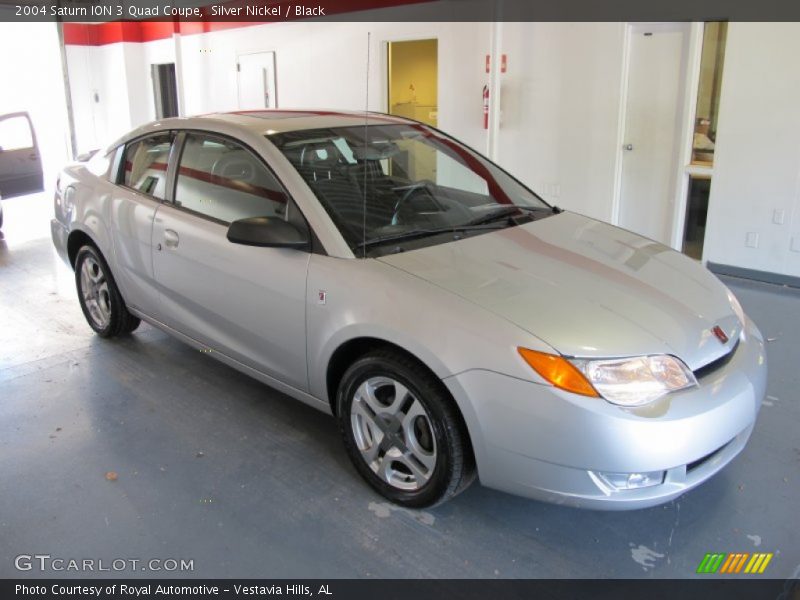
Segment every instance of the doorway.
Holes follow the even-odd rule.
[[[176,75],[175,63],[166,63],[164,64],[155,64],[151,65],[151,74],[153,81],[154,99],[155,105],[156,119],[160,119],[179,116]]]
[[[239,109],[254,110],[265,108],[274,109],[278,107],[276,72],[276,57],[274,51],[269,51],[240,55],[237,60],[238,84],[238,93]]]
[[[433,126],[437,126],[438,114],[438,39],[388,42],[388,113],[416,120]]]
[[[699,67],[693,129],[691,138],[691,153],[690,164],[685,168],[688,181],[688,187],[685,204],[685,222],[682,238],[682,252],[698,260],[702,260],[711,185],[712,181],[719,107],[727,32],[727,22],[708,22],[703,25],[702,43]]]
[[[629,50],[620,190],[619,219],[620,226],[670,246],[674,225],[674,204],[677,190],[683,116],[685,108],[686,78],[689,52],[690,24],[684,23],[629,24]]]
[[[412,119],[436,127],[438,122],[438,39],[433,39],[388,42],[387,110],[390,114]],[[436,181],[436,155],[432,148],[429,153],[415,153],[414,164],[404,164],[407,173],[417,179],[427,179]],[[403,161],[402,153],[396,160]]]

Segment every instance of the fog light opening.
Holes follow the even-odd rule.
[[[610,488],[615,491],[638,489],[660,485],[664,482],[666,471],[657,471],[655,472],[633,473],[615,473],[597,472],[596,475]]]

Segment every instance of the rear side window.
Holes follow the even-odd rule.
[[[174,201],[176,205],[224,223],[229,223],[241,219],[260,216],[288,219],[288,198],[282,187],[262,161],[246,148],[230,140],[202,134],[190,133],[186,137],[178,170]]]
[[[143,138],[130,143],[126,147],[124,161],[124,166],[121,183],[125,186],[162,200],[166,198],[166,185],[168,161],[173,137],[171,133],[166,133]]]

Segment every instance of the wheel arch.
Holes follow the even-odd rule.
[[[419,363],[432,372],[430,368],[415,355],[396,344],[382,338],[367,336],[361,336],[344,341],[332,353],[328,361],[326,372],[326,387],[327,397],[332,414],[337,415],[336,397],[339,385],[344,374],[351,364],[360,357],[371,351],[379,349],[386,348],[401,352]]]
[[[337,416],[337,394],[339,385],[344,374],[350,365],[360,357],[369,352],[380,349],[388,349],[402,354],[415,362],[428,372],[438,382],[445,397],[449,398],[459,417],[466,436],[469,451],[474,462],[475,452],[472,439],[473,435],[461,406],[448,387],[437,373],[423,360],[413,352],[396,343],[379,337],[361,336],[349,339],[341,343],[332,353],[327,365],[326,374],[326,389],[331,413]]]
[[[95,240],[86,232],[81,229],[75,229],[69,233],[67,240],[67,254],[69,262],[73,269],[74,270],[78,252],[85,245],[92,245],[101,255],[103,254]],[[104,257],[106,261],[108,260]]]
[[[103,250],[98,242],[90,233],[83,229],[76,229],[71,230],[67,238],[67,255],[69,262],[74,271],[78,254],[81,248],[86,245],[92,246],[97,252],[105,263],[108,269],[108,275],[114,282],[119,292],[127,306],[127,300],[125,300],[125,292],[119,285],[115,276],[109,257]]]

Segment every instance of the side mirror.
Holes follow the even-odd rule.
[[[252,217],[232,222],[227,232],[227,238],[230,242],[244,245],[265,247],[307,249],[310,241],[308,231],[302,231],[294,225],[282,219],[271,217]]]

